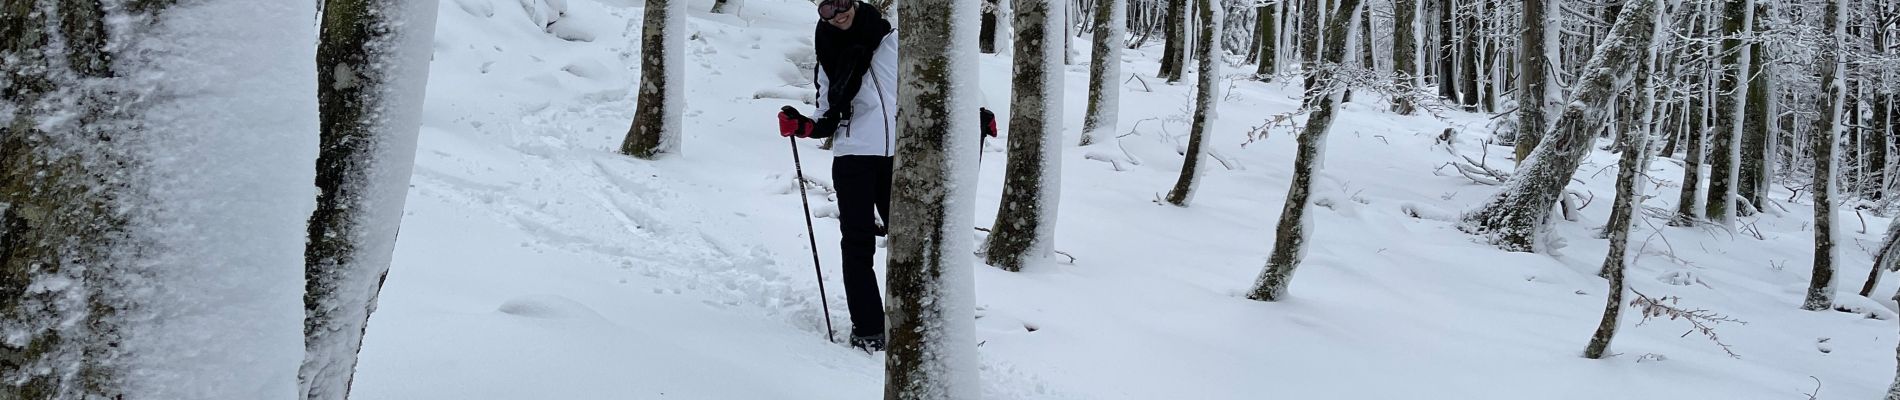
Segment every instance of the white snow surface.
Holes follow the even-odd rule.
[[[1086,149],[1065,147],[1060,250],[1076,255],[1076,263],[1009,274],[970,260],[981,393],[991,399],[1457,398],[1462,399],[1801,399],[1821,382],[1822,398],[1871,398],[1883,393],[1894,372],[1894,302],[1840,293],[1839,303],[1862,314],[1800,311],[1812,252],[1808,198],[1778,188],[1770,194],[1787,212],[1739,219],[1763,236],[1639,220],[1631,237],[1630,288],[1749,322],[1716,326],[1740,358],[1732,358],[1680,321],[1626,319],[1606,360],[1579,357],[1600,316],[1607,283],[1594,276],[1608,243],[1593,236],[1607,218],[1617,155],[1593,152],[1570,189],[1597,194],[1578,222],[1556,221],[1553,234],[1570,244],[1558,255],[1501,252],[1455,229],[1443,210],[1468,209],[1497,190],[1436,169],[1451,158],[1432,141],[1444,127],[1459,129],[1458,153],[1486,156],[1490,166],[1512,166],[1508,147],[1480,148],[1485,116],[1453,112],[1446,120],[1390,114],[1375,94],[1343,105],[1313,194],[1335,200],[1334,208],[1314,208],[1311,248],[1289,300],[1268,304],[1243,298],[1268,250],[1288,179],[1294,137],[1279,131],[1242,149],[1246,129],[1298,105],[1298,82],[1235,81],[1210,147],[1255,169],[1210,168],[1191,208],[1156,206],[1153,200],[1177,178],[1181,160],[1174,145],[1187,131],[1193,85],[1166,85],[1147,76],[1155,91],[1123,94],[1120,147],[1144,164],[1085,163]],[[359,399],[862,399],[881,394],[884,359],[826,342],[787,142],[776,135],[773,113],[789,100],[752,98],[766,89],[796,87],[809,77],[813,7],[803,0],[755,0],[734,14],[708,15],[712,0],[686,4],[684,144],[696,150],[650,163],[615,154],[631,117],[637,73],[639,1],[569,0],[566,23],[601,40],[572,42],[548,33],[508,0],[453,0],[441,9],[415,173],[392,271],[368,332],[352,395]],[[1842,286],[1857,289],[1889,218],[1842,214],[1839,241]],[[834,326],[848,326],[838,266],[836,219],[815,220]],[[993,220],[1006,153],[994,152],[976,173],[970,226]],[[1008,106],[1009,53],[963,57],[981,77],[982,104]],[[1673,209],[1681,162],[1663,158],[1647,171],[1658,185],[1643,206]],[[1069,126],[1079,126],[1087,79],[1086,66],[1066,66],[1064,74]],[[798,143],[807,175],[829,183],[830,158],[810,140]],[[1156,45],[1128,51],[1128,72],[1151,74],[1161,49]],[[828,189],[813,185],[814,208],[831,205]],[[1442,219],[1411,219],[1406,209]]]

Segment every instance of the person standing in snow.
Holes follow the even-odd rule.
[[[817,9],[820,19],[813,34],[818,64],[815,77],[819,93],[815,121],[790,106],[783,107],[779,115],[781,135],[808,138],[834,137],[832,174],[839,211],[844,286],[852,323],[850,345],[869,351],[881,350],[885,343],[883,306],[873,268],[877,236],[883,236],[886,230],[878,221],[889,223],[893,162],[896,140],[898,41],[896,30],[875,6],[853,0],[822,0]],[[985,135],[995,136],[994,116],[984,109],[982,126]]]

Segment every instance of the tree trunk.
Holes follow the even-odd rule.
[[[118,110],[117,103],[131,99],[105,92],[62,93],[61,87],[118,76],[107,43],[115,38],[105,27],[106,12],[98,2],[55,2],[43,1],[9,1],[0,5],[0,73],[13,85],[0,89],[0,110],[13,110],[9,126],[0,126],[0,324],[9,336],[0,347],[0,398],[40,399],[122,398],[129,392],[123,382],[128,371],[120,345],[126,329],[124,314],[132,301],[114,287],[122,275],[132,274],[118,254],[143,245],[129,234],[126,199],[142,197],[141,183],[126,180],[122,169],[136,168],[144,162],[138,155],[112,145],[119,139],[138,134],[94,126],[137,121],[138,115]],[[64,113],[83,116],[79,121],[61,121]],[[150,18],[161,10],[145,10],[136,16]],[[54,40],[65,43],[61,48],[49,47]],[[49,287],[56,281],[76,284]]]
[[[1015,37],[1014,78],[1008,140],[1009,155],[1004,189],[987,247],[987,263],[1012,272],[1021,270],[1028,261],[1049,257],[1053,250],[1053,239],[1059,201],[1063,95],[1061,89],[1063,67],[1052,63],[1063,49],[1050,35],[1062,33],[1053,29],[1061,21],[1054,12],[1058,4],[1051,0],[1020,0],[1014,17],[1017,30]],[[1113,0],[1095,0],[1105,4],[1118,3]],[[1098,37],[1108,29],[1097,29]]]
[[[1300,30],[1298,35],[1301,66],[1301,72],[1304,76],[1303,81],[1303,94],[1302,107],[1310,106],[1313,99],[1316,79],[1314,72],[1319,57],[1321,38],[1320,28],[1325,19],[1322,0],[1305,0],[1301,3]]]
[[[1878,283],[1883,271],[1892,268],[1893,264],[1900,255],[1900,224],[1890,224],[1881,246],[1874,254],[1875,258],[1868,277],[1865,281],[1859,293],[1862,297],[1870,297]]]
[[[1517,117],[1519,122],[1517,140],[1515,144],[1515,158],[1520,164],[1535,149],[1549,131],[1546,110],[1560,96],[1550,83],[1548,74],[1551,68],[1550,52],[1555,38],[1551,36],[1551,27],[1545,24],[1545,16],[1551,8],[1547,7],[1546,0],[1524,0],[1520,18],[1521,28],[1518,47],[1519,70],[1518,85],[1519,97]]]
[[[988,54],[993,54],[997,53],[996,44],[997,40],[996,36],[998,19],[996,2],[984,1],[979,30],[979,48],[981,53]]]
[[[725,14],[725,9],[728,3],[728,0],[716,0],[710,12],[714,14]]]
[[[1195,112],[1187,152],[1179,179],[1166,198],[1167,203],[1181,207],[1187,207],[1200,181],[1200,176],[1204,169],[1201,165],[1205,157],[1206,136],[1210,135],[1217,119],[1216,110],[1219,98],[1219,81],[1221,57],[1221,47],[1219,41],[1223,11],[1220,4],[1213,0],[1197,0],[1204,23],[1200,32],[1200,39],[1204,45],[1195,56],[1200,68]]]
[[[347,398],[364,332],[390,265],[413,165],[435,18],[436,1],[370,0],[326,0],[317,59],[321,146],[316,166],[317,208],[309,218],[305,262],[306,287],[304,328],[306,354],[299,372],[301,397],[311,400]],[[349,76],[331,71],[357,71]]]
[[[650,160],[679,151],[682,132],[681,119],[685,106],[683,96],[683,55],[685,36],[683,7],[685,2],[681,0],[645,0],[640,67],[641,75],[633,122],[620,150],[623,154]]]
[[[885,362],[885,400],[947,400],[980,398],[980,389],[974,320],[974,278],[971,236],[977,150],[967,134],[977,131],[975,115],[975,64],[954,56],[975,50],[975,33],[966,21],[977,19],[977,2],[966,0],[909,0],[898,8],[900,53],[897,127],[899,137],[893,181],[887,284],[887,333],[889,341]]]
[[[1650,146],[1649,142],[1654,119],[1656,90],[1651,80],[1656,68],[1657,52],[1652,48],[1647,51],[1635,80],[1636,89],[1631,92],[1643,96],[1639,102],[1640,116],[1625,115],[1624,132],[1619,136],[1624,150],[1621,154],[1616,185],[1617,191],[1610,220],[1606,226],[1610,246],[1599,274],[1608,281],[1609,287],[1603,316],[1584,353],[1585,358],[1599,359],[1605,354],[1620,324],[1620,312],[1622,307],[1629,234],[1634,214],[1640,206],[1642,186],[1638,184],[1638,177],[1647,173]],[[1652,23],[1658,25],[1652,32],[1652,36],[1663,32],[1659,15],[1650,16]]]
[[[1687,110],[1688,129],[1685,135],[1684,175],[1676,215],[1669,225],[1680,227],[1692,226],[1700,217],[1700,208],[1696,206],[1700,198],[1699,194],[1702,163],[1704,157],[1705,147],[1702,140],[1705,135],[1707,118],[1703,99],[1692,97],[1687,100]]]
[[[1272,76],[1277,73],[1278,48],[1277,43],[1279,39],[1277,33],[1279,15],[1281,3],[1262,6],[1260,13],[1259,33],[1260,41],[1257,60],[1258,64],[1256,74],[1264,81],[1271,82]]]
[[[1463,96],[1461,103],[1466,111],[1476,112],[1480,103],[1480,93],[1478,84],[1479,52],[1479,42],[1478,19],[1474,10],[1466,10],[1458,18],[1462,34],[1460,63],[1460,91]]]
[[[1736,139],[1740,132],[1744,92],[1739,74],[1745,72],[1741,35],[1746,34],[1748,8],[1744,1],[1725,1],[1724,6],[1723,40],[1721,47],[1723,56],[1716,74],[1718,82],[1716,89],[1717,102],[1714,127],[1710,135],[1709,162],[1710,166],[1709,187],[1705,204],[1705,217],[1713,222],[1727,226],[1733,222],[1737,179],[1739,164],[1735,161],[1739,156],[1739,143]]]
[[[1761,43],[1748,44],[1749,51],[1747,75],[1749,80],[1743,116],[1743,130],[1737,194],[1740,198],[1757,207],[1764,207],[1766,203],[1768,159],[1767,151],[1771,129],[1769,117],[1778,111],[1769,108],[1770,81],[1772,77],[1766,67],[1764,56],[1768,49]],[[1756,4],[1750,22],[1756,31],[1767,31],[1765,21],[1766,5]]]
[[[1624,77],[1639,63],[1654,38],[1655,0],[1633,0],[1625,7],[1604,44],[1598,47],[1577,83],[1573,93],[1547,142],[1541,145],[1504,187],[1481,207],[1466,214],[1460,230],[1486,236],[1490,242],[1507,251],[1529,252],[1534,250],[1551,210],[1589,150],[1593,133],[1601,130],[1604,123],[1602,117],[1614,96],[1629,83]]]
[[[1185,47],[1187,38],[1186,28],[1187,0],[1166,0],[1168,6],[1165,17],[1165,30],[1166,42],[1161,62],[1161,69],[1157,77],[1171,83],[1179,82],[1182,78],[1186,67]]]
[[[1814,160],[1813,197],[1815,248],[1811,280],[1802,309],[1813,311],[1832,309],[1836,284],[1834,262],[1836,255],[1833,239],[1835,233],[1833,200],[1836,160],[1834,153],[1835,141],[1842,131],[1841,116],[1845,95],[1841,80],[1846,57],[1844,21],[1845,0],[1828,1],[1824,16],[1824,31],[1832,33],[1831,44],[1817,53],[1816,65],[1821,71],[1820,87],[1827,92],[1817,98],[1818,116],[1812,129],[1814,133],[1810,143]]]
[[[1090,69],[1089,92],[1079,145],[1085,146],[1114,137],[1118,122],[1122,50],[1120,43],[1124,34],[1125,0],[1095,0],[1093,43]],[[1061,78],[1053,80],[1060,86]]]
[[[295,365],[298,324],[302,222],[311,209],[318,126],[314,2],[195,1],[180,7],[169,1],[77,1],[17,0],[0,2],[0,328],[0,399],[231,399],[282,398],[296,391]]]
[[[1395,23],[1393,56],[1394,64],[1394,74],[1399,95],[1394,97],[1393,112],[1402,115],[1411,115],[1417,110],[1412,97],[1419,84],[1417,58],[1419,39],[1417,28],[1418,0],[1394,0]]]
[[[1327,23],[1328,39],[1322,59],[1322,66],[1317,72],[1321,86],[1315,109],[1309,116],[1306,130],[1299,135],[1292,181],[1277,227],[1273,250],[1265,267],[1253,286],[1248,298],[1260,301],[1276,301],[1286,298],[1291,278],[1304,257],[1307,242],[1312,228],[1310,218],[1306,213],[1309,207],[1313,177],[1317,170],[1326,136],[1335,118],[1336,95],[1343,84],[1334,79],[1338,67],[1343,61],[1351,26],[1360,8],[1360,0],[1340,0],[1340,11]]]
[[[1439,72],[1436,79],[1439,91],[1439,96],[1447,101],[1454,102],[1458,101],[1458,92],[1456,87],[1455,58],[1455,37],[1453,27],[1454,9],[1453,4],[1454,0],[1435,0],[1440,4],[1439,21],[1438,46],[1434,46],[1439,55],[1437,59]]]

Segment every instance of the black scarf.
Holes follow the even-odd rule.
[[[843,120],[851,118],[851,102],[861,90],[863,78],[869,72],[873,56],[885,35],[892,31],[892,25],[883,18],[877,9],[866,3],[860,2],[855,5],[855,16],[850,30],[839,29],[824,21],[818,21],[814,38],[817,58],[832,86],[822,89],[831,101],[831,106],[823,117]]]

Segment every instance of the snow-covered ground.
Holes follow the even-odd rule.
[[[1179,174],[1193,87],[1156,81],[1156,47],[1129,51],[1124,71],[1146,79],[1124,84],[1119,146],[1065,149],[1057,248],[1075,256],[1010,273],[975,264],[984,394],[993,399],[1524,398],[1795,399],[1819,389],[1820,398],[1874,398],[1892,379],[1895,341],[1893,282],[1880,286],[1877,303],[1853,295],[1889,220],[1843,213],[1841,303],[1875,316],[1798,310],[1811,264],[1810,206],[1781,188],[1772,194],[1788,211],[1741,220],[1748,229],[1674,228],[1646,220],[1631,235],[1640,256],[1629,273],[1632,288],[1747,321],[1716,326],[1734,358],[1678,321],[1627,318],[1607,360],[1578,356],[1600,317],[1606,283],[1594,276],[1608,243],[1594,237],[1609,211],[1616,155],[1593,153],[1570,188],[1595,195],[1577,222],[1558,222],[1558,254],[1502,253],[1457,230],[1449,220],[1495,191],[1438,167],[1453,158],[1434,140],[1446,126],[1458,129],[1457,151],[1509,168],[1508,147],[1482,148],[1485,116],[1456,113],[1441,118],[1391,115],[1382,102],[1348,103],[1332,135],[1316,192],[1312,246],[1287,302],[1263,303],[1242,296],[1264,263],[1289,179],[1293,141],[1283,129],[1243,147],[1248,129],[1297,106],[1296,87],[1231,78],[1211,145],[1219,159],[1188,209],[1156,204]],[[787,141],[775,134],[775,109],[809,95],[813,9],[805,0],[734,0],[735,15],[708,14],[712,0],[689,3],[683,153],[654,163],[615,154],[633,114],[641,1],[571,0],[550,27],[546,0],[444,0],[414,181],[392,272],[370,325],[353,394],[360,399],[863,399],[881,394],[883,359],[826,342]],[[847,326],[837,266],[837,221],[820,217],[816,226],[834,324]],[[1003,142],[991,141],[982,167],[976,226],[990,225],[1004,172]],[[829,154],[805,140],[797,144],[813,187],[814,213],[828,216]],[[987,54],[980,60],[986,106],[1008,115],[1008,57]],[[1646,206],[1673,209],[1681,163],[1663,159],[1654,162]],[[1067,67],[1068,140],[1078,135],[1088,73],[1081,65]],[[1132,161],[1120,168],[1087,156],[1107,152]]]

